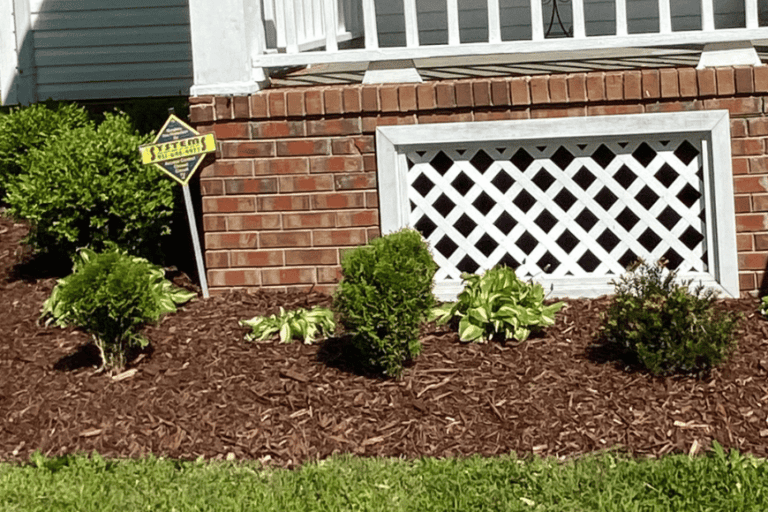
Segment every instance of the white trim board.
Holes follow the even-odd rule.
[[[681,279],[693,279],[728,296],[739,297],[738,270],[730,142],[730,127],[728,110],[568,118],[394,126],[379,127],[376,134],[380,213],[382,234],[390,233],[408,225],[410,212],[407,153],[420,150],[432,150],[471,143],[500,144],[543,144],[561,141],[571,143],[592,142],[632,138],[678,136],[694,137],[701,141],[703,176],[702,192],[706,217],[705,229],[708,248],[708,272],[679,273]],[[616,275],[548,278],[546,274],[536,277],[556,297],[591,297],[614,293],[614,288],[610,281]],[[444,280],[435,282],[435,293],[441,300],[453,300],[462,287],[458,280]]]

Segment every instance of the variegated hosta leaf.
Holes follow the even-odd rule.
[[[470,321],[468,317],[461,318],[459,325],[459,336],[461,341],[485,341],[483,338],[484,330]]]
[[[331,309],[318,307],[308,310],[302,308],[287,312],[280,306],[280,314],[267,317],[258,316],[248,320],[240,320],[240,325],[251,328],[251,332],[245,336],[247,341],[264,340],[277,334],[281,343],[289,343],[296,338],[301,339],[305,344],[309,344],[318,337],[332,334],[336,326]]]

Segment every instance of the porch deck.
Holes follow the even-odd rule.
[[[598,71],[613,71],[675,67],[694,67],[699,63],[702,52],[700,48],[630,48],[586,51],[577,57],[572,56],[564,60],[558,52],[534,55],[514,55],[510,54],[464,57],[450,57],[413,60],[414,65],[423,81],[475,78],[487,78],[503,76],[525,76]],[[322,85],[362,84],[369,63],[336,62],[284,68],[272,68],[267,70],[271,86],[276,88]],[[755,48],[762,63],[768,62],[768,41],[754,41]]]

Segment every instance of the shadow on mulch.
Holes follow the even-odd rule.
[[[61,358],[53,365],[53,369],[57,371],[75,371],[83,368],[94,367],[98,367],[101,363],[101,357],[98,349],[94,343],[89,343],[84,345],[79,346],[76,351]]]
[[[610,365],[617,370],[629,373],[650,375],[650,373],[641,365],[636,356],[630,353],[615,343],[609,341],[599,337],[595,342],[585,347],[584,355],[587,360],[596,364],[603,365]]]
[[[343,336],[324,339],[320,344],[316,356],[316,360],[326,366],[349,374],[363,377],[374,380],[386,380],[386,378],[373,370],[366,365],[364,361],[364,357],[358,348],[354,344],[350,335]]]
[[[7,282],[21,281],[31,283],[44,279],[64,277],[72,272],[72,263],[66,258],[59,256],[40,254],[35,255],[31,254],[22,254],[18,262],[11,267],[6,277]]]
[[[67,372],[77,371],[84,368],[95,367],[100,367],[102,363],[100,353],[98,347],[92,342],[78,346],[74,352],[60,358],[53,366],[54,371]],[[139,361],[145,358],[150,358],[154,351],[153,343],[151,343],[144,348],[136,347],[131,347],[128,351],[126,368],[134,367]]]

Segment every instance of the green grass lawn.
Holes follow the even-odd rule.
[[[154,458],[135,460],[108,460],[97,455],[50,458],[34,455],[28,465],[0,464],[0,511],[203,511],[345,511],[349,510],[416,511],[474,510],[549,511],[762,511],[768,509],[768,465],[766,461],[732,452],[728,455],[716,444],[708,454],[695,457],[675,455],[656,460],[634,459],[609,453],[564,462],[553,459],[504,457],[418,460],[372,459],[343,456],[308,464],[294,470],[263,468],[257,463],[221,462],[184,462]]]

